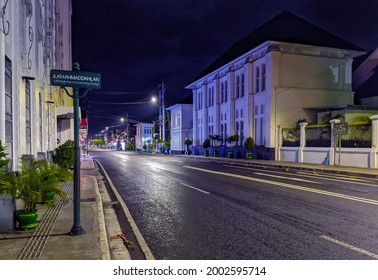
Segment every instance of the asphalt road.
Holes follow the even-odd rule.
[[[178,157],[139,154],[131,152],[95,152],[91,155],[101,163],[124,200],[156,259],[222,259],[325,260],[350,260],[378,259],[378,181],[367,178],[350,178],[346,176],[317,174],[301,171],[288,171],[271,168],[251,167],[225,164]]]

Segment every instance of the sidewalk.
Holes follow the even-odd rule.
[[[85,234],[74,236],[68,235],[73,225],[73,182],[69,181],[63,187],[67,193],[67,201],[59,207],[58,202],[53,208],[39,207],[39,224],[35,229],[27,231],[17,231],[5,234],[0,233],[0,259],[5,260],[28,259],[55,260],[107,260],[112,259],[119,260],[130,259],[130,255],[122,240],[118,235],[121,230],[110,199],[104,185],[101,182],[101,176],[92,159],[88,157],[81,157],[81,174],[80,178],[81,192],[81,198],[80,209],[81,215],[80,224],[85,231]],[[106,220],[104,217],[104,212],[106,212]]]

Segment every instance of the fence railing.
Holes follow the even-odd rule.
[[[372,148],[372,122],[347,122],[348,130],[347,134],[341,136],[341,147]],[[306,126],[306,133],[305,135],[306,147],[331,147],[331,126],[326,124],[315,124]],[[282,146],[291,147],[300,147],[300,128],[282,128]]]

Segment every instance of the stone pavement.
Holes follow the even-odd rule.
[[[0,233],[0,259],[5,260],[27,259],[56,260],[119,260],[130,259],[130,255],[127,249],[119,235],[121,231],[112,203],[102,181],[99,172],[92,159],[88,157],[81,157],[81,198],[80,209],[81,215],[80,224],[85,231],[85,234],[74,236],[68,235],[73,225],[73,182],[69,181],[63,187],[67,194],[67,199],[65,203],[60,203],[56,202],[54,207],[48,208],[45,206],[39,207],[39,225],[34,229],[26,231],[15,231],[11,233],[4,234]],[[104,217],[104,211],[106,214],[106,220]]]
[[[130,253],[119,236],[121,230],[130,219],[124,220],[121,226],[114,210],[124,202],[119,202],[119,197],[111,199],[102,179],[98,168],[90,157],[81,157],[81,225],[85,231],[85,234],[74,236],[69,235],[73,222],[73,182],[69,181],[62,187],[68,195],[66,202],[57,202],[53,208],[39,207],[39,225],[35,229],[27,231],[16,231],[4,234],[0,233],[0,260],[32,259],[53,260],[122,260],[131,259]],[[215,160],[221,163],[237,164],[273,167],[287,170],[296,169],[327,173],[336,173],[349,176],[378,178],[378,169],[373,169],[339,166],[285,162],[280,162],[257,160],[249,160],[180,155],[202,160]],[[148,260],[154,257],[146,255]]]

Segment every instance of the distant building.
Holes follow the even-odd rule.
[[[139,123],[135,125],[136,129],[135,141],[136,149],[139,150],[144,150],[143,147],[145,144],[147,147],[153,143],[153,124],[145,123]]]
[[[346,105],[354,105],[352,86],[352,66],[353,58],[364,53],[362,49],[288,12],[283,12],[266,23],[230,48],[187,86],[193,93],[193,145],[201,145],[209,135],[220,135],[224,142],[231,135],[239,135],[239,145],[242,145],[248,136],[253,137],[258,145],[273,149],[277,148],[278,126],[291,127],[298,119],[305,119],[310,122],[316,123],[318,110],[312,109],[316,107]]]
[[[73,139],[73,112],[72,99],[68,97],[64,91],[58,87],[50,86],[50,69],[57,69],[72,70],[71,33],[71,22],[72,10],[71,1],[54,1],[50,0],[42,1],[30,0],[28,1],[3,1],[1,13],[2,21],[0,32],[0,140],[6,145],[13,169],[17,169],[19,162],[19,157],[26,154],[44,158],[59,145],[69,139]]]
[[[193,112],[192,95],[185,99],[174,105],[167,108],[171,113],[171,121],[170,125],[171,135],[171,149],[172,153],[184,153],[187,147],[184,143],[186,139],[193,139],[192,126],[193,128]]]

